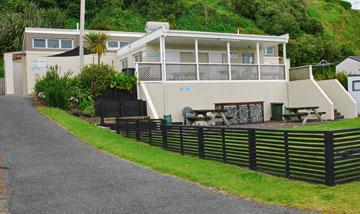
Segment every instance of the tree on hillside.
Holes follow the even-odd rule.
[[[0,53],[1,55],[6,52],[21,50],[22,43],[23,37],[23,32],[26,27],[37,27],[60,28],[64,27],[66,21],[67,15],[64,11],[58,8],[41,9],[34,3],[26,1],[17,1],[13,5],[6,3],[0,12]]]
[[[92,33],[89,33],[84,36],[85,43],[85,47],[89,49],[92,53],[96,53],[98,56],[98,63],[100,66],[102,54],[103,55],[104,55],[106,51],[106,43],[109,38],[109,35],[100,32],[98,33],[90,32]]]

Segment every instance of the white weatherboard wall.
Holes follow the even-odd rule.
[[[5,94],[7,95],[14,94],[14,87],[13,70],[13,55],[10,53],[5,53],[4,55],[4,59],[5,83]]]
[[[357,103],[338,81],[339,80],[324,80],[322,81],[317,81],[318,84],[322,89],[334,103],[334,108],[338,110],[345,118],[353,118],[357,117]]]
[[[79,61],[78,57],[50,57],[48,56],[56,54],[52,52],[25,52],[26,56],[22,58],[23,76],[23,95],[27,95],[32,93],[35,84],[37,79],[46,73],[46,67],[58,65],[60,69],[61,74],[70,71],[74,74],[79,73]],[[14,94],[14,61],[12,60],[13,54],[4,54],[5,67],[6,89],[6,94]],[[109,53],[102,57],[102,62],[106,64],[112,65],[116,68],[118,68],[117,60],[115,53]],[[86,55],[85,58],[85,64],[97,63],[97,55]]]
[[[318,112],[319,110],[327,113],[321,117],[324,119],[329,120],[334,120],[334,104],[330,98],[327,95],[315,81],[311,79],[305,80],[290,81],[288,85],[289,106],[293,107],[306,106],[319,106]]]
[[[264,114],[265,120],[270,120],[271,114],[270,102],[282,102],[287,106],[287,85],[286,81],[255,81],[253,82],[196,82],[150,83],[151,82],[145,83],[148,92],[155,107],[157,114],[161,117],[165,114],[171,114],[175,122],[182,122],[184,119],[182,113],[184,107],[188,106],[194,109],[214,109],[214,103],[221,102],[237,102],[260,101],[264,101]],[[140,98],[146,100],[143,92],[140,92]]]

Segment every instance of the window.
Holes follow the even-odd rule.
[[[254,53],[243,53],[243,63],[246,64],[254,64]]]
[[[46,48],[46,40],[44,39],[33,39],[33,48]]]
[[[130,43],[128,42],[121,42],[120,40],[119,44],[120,48],[128,45]]]
[[[52,39],[36,38],[38,39],[33,39],[33,48],[41,48],[58,49],[69,49],[73,48],[73,40],[71,39]]]
[[[128,62],[127,57],[126,59],[122,59],[120,62],[120,64],[121,70],[125,68],[128,68]]]
[[[108,41],[107,44],[107,49],[112,49],[114,50],[128,45],[130,43],[126,41]]]
[[[47,45],[48,43],[47,48],[59,48],[59,40],[57,39],[48,39]]]
[[[134,55],[133,56],[134,62],[142,62],[142,52],[140,52]]]
[[[119,43],[116,41],[110,41],[106,43],[108,44],[107,45],[108,49],[117,49],[119,47]]]
[[[61,42],[61,48],[65,49],[69,49],[73,48],[72,45],[73,47],[72,40],[68,39],[62,39]]]
[[[360,91],[360,80],[357,80],[352,82],[352,87],[353,91]]]
[[[265,50],[265,55],[268,56],[274,56],[275,54],[275,47],[266,47]]]

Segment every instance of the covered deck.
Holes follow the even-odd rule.
[[[288,40],[288,35],[278,36],[232,34],[201,32],[179,31],[160,29],[151,33],[134,43],[129,47],[119,50],[118,55],[121,58],[130,58],[129,68],[134,66],[138,77],[140,81],[159,81],[163,82],[170,81],[234,81],[279,80],[287,80],[286,49],[286,44]],[[279,56],[280,48],[282,49],[282,56]],[[134,57],[140,53],[141,57]]]

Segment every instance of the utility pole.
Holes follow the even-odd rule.
[[[84,37],[83,39],[84,33],[85,15],[85,0],[81,0],[80,11],[80,38],[79,55],[79,66],[81,71],[84,66]]]

